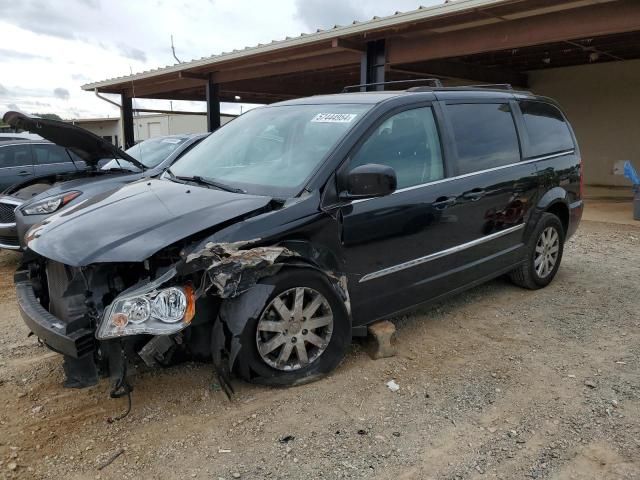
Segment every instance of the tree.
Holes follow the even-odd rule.
[[[59,115],[52,113],[36,113],[32,115],[43,119],[52,120],[62,121],[62,119]]]

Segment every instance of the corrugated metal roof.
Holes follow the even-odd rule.
[[[446,0],[443,4],[427,7],[422,6],[415,10],[404,12],[397,12],[392,15],[384,17],[374,17],[370,20],[361,22],[355,21],[350,25],[344,26],[335,25],[332,29],[318,30],[314,33],[308,34],[303,33],[296,37],[288,37],[284,39],[228,52],[154,69],[131,75],[122,76],[83,85],[81,89],[90,90],[148,78],[163,74],[180,72],[199,67],[207,66],[291,47],[300,46],[347,36],[364,33],[408,23],[459,13],[474,9],[512,2],[514,0]]]

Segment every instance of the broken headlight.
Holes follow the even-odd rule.
[[[83,192],[77,191],[71,191],[58,195],[52,196],[23,207],[21,210],[24,215],[30,215],[51,214],[64,206],[77,197]]]
[[[158,286],[168,280],[167,274],[156,281],[151,283],[144,287],[122,294],[106,309],[96,335],[99,340],[139,334],[166,335],[175,333],[187,327],[195,314],[195,295],[193,289],[190,285],[169,287],[159,289]]]

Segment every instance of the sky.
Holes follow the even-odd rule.
[[[186,61],[315,31],[319,28],[326,28],[386,15],[440,3],[444,0],[274,0],[85,0],[0,0],[0,114],[8,110],[18,110],[28,113],[55,113],[66,119],[119,116],[119,109],[80,89],[83,84],[175,64],[171,49],[171,35],[173,35],[177,58]],[[173,109],[204,111],[204,104],[198,102],[173,102]],[[142,108],[170,108],[167,101],[138,100],[135,106]],[[239,105],[223,103],[222,112],[238,113]]]

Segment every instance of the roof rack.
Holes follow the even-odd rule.
[[[475,85],[459,85],[448,87],[442,87],[442,85],[435,87],[436,88],[461,89],[467,89],[471,88],[476,89],[492,89],[509,90],[513,90],[513,87],[509,84],[479,84]],[[413,92],[430,91],[434,89],[434,87],[422,87],[413,87],[407,90],[409,92]]]
[[[382,86],[402,84],[425,83],[431,83],[430,88],[439,88],[443,87],[442,83],[440,79],[434,78],[426,78],[424,79],[405,80],[382,82],[370,83],[354,85],[346,86],[343,88],[342,93],[346,93],[354,91],[359,91],[364,88],[376,86]]]
[[[487,84],[469,85],[465,87],[468,88],[481,88],[496,89],[513,90],[513,88],[511,84],[505,83],[503,84]]]

